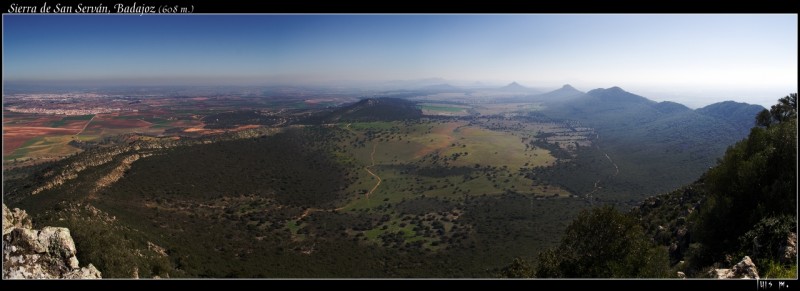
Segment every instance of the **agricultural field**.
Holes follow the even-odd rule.
[[[71,116],[49,115],[5,112],[3,118],[3,157],[4,163],[8,161],[34,159],[57,159],[80,151],[68,145],[72,138],[81,133],[90,122],[94,116],[90,115]]]
[[[41,94],[13,94],[4,96],[3,125],[3,168],[23,166],[33,163],[58,160],[83,151],[87,148],[154,137],[198,137],[206,135],[213,135],[271,125],[263,122],[248,122],[244,120],[223,120],[224,126],[217,124],[212,125],[204,121],[205,117],[248,110],[265,114],[282,125],[289,121],[284,116],[292,117],[296,112],[336,106],[358,100],[349,96],[330,94],[310,96],[306,93],[291,91],[266,91],[258,94],[279,94],[273,98],[256,98],[245,96],[255,92],[237,92],[228,96],[217,93],[207,96],[186,97],[176,93],[171,96],[152,96],[141,90],[97,94],[89,93]]]
[[[480,115],[487,115],[510,114],[522,114],[532,112],[540,111],[545,108],[542,104],[538,103],[525,102],[523,103],[491,103],[477,104],[472,108]]]
[[[228,131],[236,131],[256,127],[257,125],[242,125],[224,130],[207,128],[202,118],[215,111],[199,110],[175,110],[156,109],[140,111],[126,111],[85,115],[64,115],[4,112],[3,121],[3,158],[4,166],[16,166],[38,161],[57,160],[82,151],[85,147],[110,145],[122,135],[126,142],[142,138],[171,136],[197,137],[210,134],[218,134]]]
[[[98,114],[92,122],[78,137],[83,141],[99,141],[106,137],[129,133],[134,133],[151,136],[157,136],[170,135],[170,133],[179,133],[184,129],[195,127],[202,127],[203,123],[191,113],[183,113],[185,114],[161,111],[142,111],[138,112],[110,113],[102,114]]]

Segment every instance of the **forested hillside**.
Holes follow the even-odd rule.
[[[769,110],[765,109],[753,118],[755,125],[747,138],[729,147],[723,157],[696,182],[669,193],[650,198],[628,213],[610,206],[605,206],[583,211],[568,227],[558,247],[540,254],[538,264],[534,267],[523,259],[517,259],[499,273],[502,277],[675,277],[679,274],[692,277],[708,277],[716,269],[729,267],[748,255],[761,272],[761,278],[795,278],[797,270],[796,234],[797,230],[797,93],[782,98]]]
[[[544,98],[546,107],[540,114],[559,120],[574,120],[597,130],[595,149],[583,149],[583,157],[591,157],[597,161],[575,160],[575,167],[595,167],[603,159],[611,159],[618,170],[601,180],[601,188],[594,196],[604,202],[628,203],[631,197],[638,197],[629,207],[647,197],[672,190],[692,182],[715,163],[715,159],[723,154],[726,147],[745,137],[747,133],[741,127],[750,128],[753,124],[754,109],[762,106],[739,103],[724,103],[720,105],[710,105],[704,110],[693,110],[674,102],[656,102],[616,87],[605,89],[594,89],[583,95],[571,88],[566,87],[550,93],[560,97],[565,91],[571,102],[558,102],[559,98]],[[586,179],[579,181],[581,177],[574,177],[575,182],[565,186],[572,189],[590,187],[598,179]],[[565,176],[573,170],[564,168]],[[737,117],[747,112],[746,118]]]

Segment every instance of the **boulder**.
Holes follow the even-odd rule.
[[[15,228],[32,228],[32,224],[30,219],[25,211],[17,208],[11,210],[4,204],[2,205],[3,213],[3,236],[9,233]]]
[[[59,278],[74,279],[92,279],[101,278],[101,273],[91,263],[86,267],[81,268],[77,259],[75,244],[71,236],[69,229],[60,227],[45,227],[40,230],[32,229],[32,224],[26,213],[18,209],[10,210],[3,203],[3,279],[55,279]]]
[[[791,264],[795,262],[797,257],[797,234],[793,232],[790,232],[787,237],[786,242],[782,245],[780,250],[781,256],[781,263]]]
[[[711,276],[718,279],[732,279],[736,278],[745,279],[759,279],[759,277],[756,266],[752,261],[749,256],[745,256],[740,262],[735,265],[730,269],[713,269],[710,273]]]

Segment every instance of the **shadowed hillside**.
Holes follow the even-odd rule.
[[[616,164],[619,170],[618,174],[606,180],[606,184],[597,197],[614,200],[618,197],[646,196],[668,191],[689,183],[694,180],[705,170],[714,164],[716,158],[722,155],[727,146],[747,135],[740,128],[753,126],[752,113],[746,120],[740,116],[749,111],[738,106],[708,106],[708,110],[693,110],[674,102],[657,102],[625,91],[618,87],[592,90],[585,94],[579,94],[566,86],[549,94],[556,97],[573,96],[572,102],[551,102],[541,114],[560,120],[576,120],[597,130],[597,156],[602,157],[606,155]],[[588,180],[581,183],[594,183]]]

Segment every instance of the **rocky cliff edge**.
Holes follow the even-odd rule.
[[[101,273],[91,264],[81,269],[77,258],[75,244],[70,234],[69,229],[60,227],[45,227],[39,230],[32,228],[32,223],[26,212],[16,208],[11,210],[3,203],[3,279],[101,279]]]

